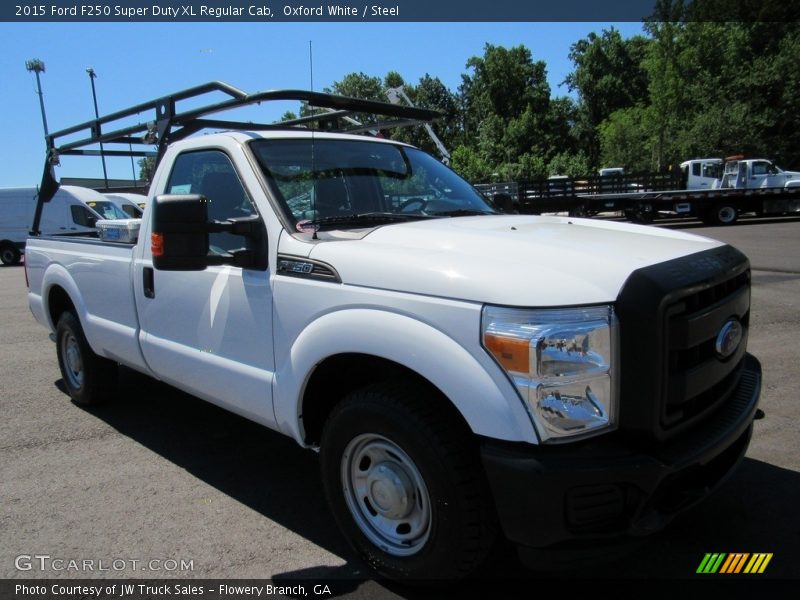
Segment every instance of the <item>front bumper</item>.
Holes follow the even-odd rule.
[[[500,521],[507,538],[522,546],[536,548],[563,546],[581,546],[583,542],[597,543],[650,533],[662,528],[675,515],[704,498],[728,476],[744,455],[749,443],[761,387],[761,366],[757,359],[748,354],[744,359],[739,384],[725,405],[697,426],[666,443],[649,446],[625,440],[621,432],[576,444],[534,447],[486,441],[481,448],[482,458],[495,501]]]

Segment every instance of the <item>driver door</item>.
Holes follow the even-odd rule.
[[[141,325],[140,341],[145,362],[159,378],[173,385],[260,423],[274,427],[271,391],[274,369],[272,338],[272,299],[267,270],[245,269],[229,265],[208,267],[202,271],[159,271],[153,269],[150,251],[147,247],[134,278]],[[257,212],[230,158],[221,150],[187,151],[177,156],[164,191],[168,194],[203,194],[208,200],[209,219],[216,220],[248,216]],[[209,254],[219,254],[244,246],[243,237],[225,233],[209,234]]]

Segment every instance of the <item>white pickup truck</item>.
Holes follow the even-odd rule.
[[[734,248],[713,240],[664,229],[571,218],[503,215],[448,168],[420,150],[400,143],[361,136],[289,130],[215,133],[171,143],[160,157],[136,244],[75,237],[39,236],[28,241],[26,267],[31,312],[53,334],[64,384],[77,404],[110,400],[118,363],[158,379],[289,436],[302,446],[319,450],[322,478],[332,514],[353,546],[377,572],[395,579],[453,578],[467,574],[484,561],[499,532],[518,545],[523,558],[592,547],[601,553],[610,543],[658,530],[676,514],[704,497],[735,468],[748,446],[760,391],[760,364],[746,350],[750,308],[749,261]]]
[[[771,188],[791,188],[800,186],[800,172],[794,171],[785,171],[767,159],[744,159],[743,155],[725,158],[724,171],[721,178],[716,187],[723,189],[731,188],[740,189]]]

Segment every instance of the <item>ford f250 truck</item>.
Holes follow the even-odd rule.
[[[503,215],[451,170],[420,150],[389,140],[335,132],[329,115],[277,125],[231,124],[232,131],[190,137],[203,125],[222,129],[220,120],[200,122],[202,109],[183,114],[162,98],[154,103],[157,121],[141,125],[146,133],[158,131],[158,164],[135,244],[127,235],[99,239],[34,235],[28,242],[29,305],[35,318],[53,333],[64,384],[76,404],[110,400],[118,364],[147,374],[293,438],[299,445],[318,450],[322,479],[332,514],[352,546],[379,574],[398,579],[452,578],[467,574],[483,562],[500,532],[517,545],[523,558],[550,551],[596,548],[660,529],[676,514],[700,500],[730,474],[748,448],[761,385],[760,364],[746,350],[750,311],[750,268],[746,256],[724,243],[675,231],[565,217]],[[435,117],[432,112],[305,92],[265,92],[249,95],[225,85],[232,98],[224,107],[292,96],[347,114],[373,112],[403,120]],[[76,146],[54,144],[61,132],[52,135],[40,201],[55,187],[48,166]],[[114,135],[103,118],[82,125],[109,146],[116,138],[128,144],[134,127]]]

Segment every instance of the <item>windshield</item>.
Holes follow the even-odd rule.
[[[309,139],[256,140],[251,146],[274,191],[299,229],[305,221],[342,228],[360,226],[360,221],[352,217],[371,218],[380,216],[390,222],[413,219],[474,214],[494,214],[494,208],[467,183],[447,167],[422,151],[397,145],[369,141],[318,139],[313,141]]]
[[[90,201],[85,204],[100,215],[104,219],[126,219],[130,217],[120,208],[115,204],[109,201]]]

